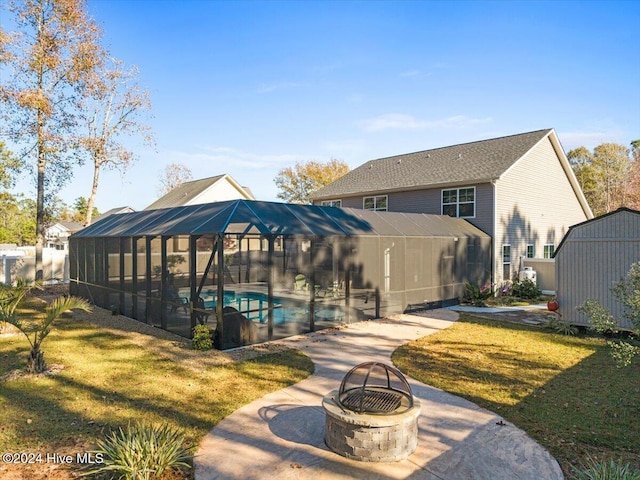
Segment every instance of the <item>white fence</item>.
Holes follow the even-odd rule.
[[[0,254],[0,282],[7,284],[12,284],[19,278],[30,280],[35,280],[35,248],[23,250],[13,251],[5,251]],[[52,283],[69,282],[69,261],[67,252],[48,248],[43,248],[43,281]]]
[[[537,282],[537,286],[545,293],[551,293],[555,294],[556,289],[555,268],[555,259],[524,258],[524,267],[532,267],[535,272],[536,270]]]

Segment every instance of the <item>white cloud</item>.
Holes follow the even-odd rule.
[[[169,158],[175,158],[187,163],[190,168],[195,166],[215,164],[221,165],[222,170],[227,170],[231,167],[238,167],[256,169],[263,169],[290,165],[305,158],[301,155],[287,154],[257,154],[228,147],[221,147],[199,146],[200,152],[195,152],[173,151],[168,153]]]
[[[600,131],[568,132],[557,132],[564,149],[569,150],[576,148],[580,146],[584,146],[590,149],[603,143],[610,142],[620,142],[623,136],[620,131],[614,130],[612,131]]]
[[[278,82],[280,83],[265,84],[261,84],[258,88],[258,93],[264,94],[265,93],[270,93],[279,90],[303,87],[303,84],[294,82]]]
[[[401,78],[402,77],[408,78],[417,77],[429,77],[433,74],[430,72],[424,72],[420,70],[414,69],[415,70],[411,70],[400,73]]]
[[[482,124],[486,124],[492,121],[492,117],[478,118],[473,118],[462,115],[453,116],[442,119],[434,120],[422,120],[410,115],[393,113],[394,114],[386,114],[362,121],[359,124],[362,129],[368,132],[378,132],[386,130],[420,130],[428,128],[467,128]]]

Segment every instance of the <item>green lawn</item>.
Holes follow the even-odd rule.
[[[180,362],[151,348],[143,348],[125,335],[119,335],[66,316],[56,323],[56,327],[43,344],[47,365],[65,365],[57,374],[48,376],[26,376],[0,381],[0,409],[2,416],[0,427],[0,452],[46,452],[85,451],[98,438],[103,438],[109,428],[126,425],[130,420],[146,420],[152,422],[167,422],[183,431],[188,441],[194,446],[221,419],[240,407],[268,393],[296,383],[309,375],[314,370],[311,360],[299,352],[289,351],[263,356],[253,360],[210,367],[198,366],[197,354],[203,359],[203,364],[219,353],[186,351],[190,357],[190,362]],[[28,344],[22,335],[0,336],[0,376],[24,367],[28,353]]]
[[[567,475],[588,456],[632,463],[640,471],[640,361],[627,368],[618,370],[610,357],[604,340],[591,337],[574,337],[555,334],[535,327],[481,319],[463,314],[460,320],[450,328],[401,347],[394,353],[393,360],[405,373],[423,382],[468,399],[502,416],[527,432],[552,453]]]

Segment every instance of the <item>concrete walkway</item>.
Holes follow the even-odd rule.
[[[545,480],[564,479],[561,470],[555,459],[525,433],[494,414],[468,401],[409,379],[414,395],[421,400],[422,410],[419,420],[418,448],[408,459],[395,463],[374,463],[353,461],[331,452],[324,443],[324,413],[321,405],[322,397],[331,390],[339,388],[342,378],[353,366],[366,361],[381,361],[390,364],[390,355],[400,345],[448,327],[457,319],[457,313],[450,310],[434,310],[426,317],[400,314],[389,319],[358,323],[336,331],[323,331],[282,341],[307,353],[316,365],[314,374],[295,385],[267,395],[241,408],[220,422],[200,443],[194,462],[196,480],[230,480],[295,479],[332,480],[338,479],[487,480]]]

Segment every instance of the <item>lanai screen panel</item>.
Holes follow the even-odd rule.
[[[464,220],[430,215],[377,212],[317,206],[234,200],[223,202],[114,215],[101,220],[71,237],[72,291],[88,297],[97,304],[186,337],[191,336],[193,327],[199,323],[207,323],[223,331],[222,348],[264,341],[348,322],[402,311],[412,304],[454,301],[463,291],[464,281],[480,284],[487,281],[490,270],[490,238]],[[217,315],[219,302],[224,306],[222,318]]]

